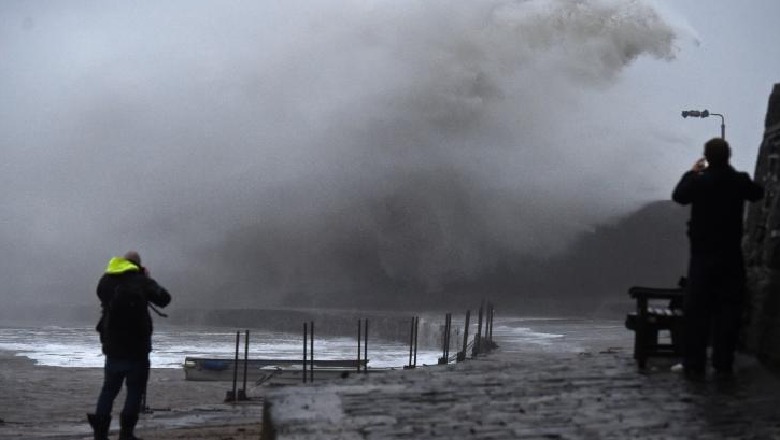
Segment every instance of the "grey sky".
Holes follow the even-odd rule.
[[[395,282],[415,281],[435,291],[444,279],[475,276],[506,254],[548,254],[560,250],[575,234],[653,200],[667,198],[676,179],[699,155],[703,141],[719,134],[719,119],[681,119],[682,109],[704,109],[725,114],[736,167],[752,171],[771,85],[780,80],[780,59],[776,56],[780,3],[769,0],[748,3],[695,1],[479,1],[329,1],[217,2],[191,0],[160,2],[3,1],[0,5],[0,207],[0,242],[4,255],[0,268],[0,298],[15,303],[92,303],[95,282],[109,257],[137,248],[154,274],[186,305],[272,304],[295,292],[366,288],[374,277]]]

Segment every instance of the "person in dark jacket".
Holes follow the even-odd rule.
[[[103,352],[106,356],[102,389],[97,402],[95,413],[86,415],[93,429],[95,440],[107,440],[113,403],[124,382],[127,389],[124,407],[120,415],[120,440],[138,440],[133,433],[139,415],[148,377],[149,355],[152,349],[152,319],[148,311],[149,304],[165,308],[172,299],[166,289],[157,284],[142,265],[140,255],[133,250],[120,257],[111,258],[105,272],[98,282],[97,293],[101,303],[101,317],[96,329],[99,333]]]
[[[712,366],[718,376],[730,377],[733,373],[734,354],[737,346],[746,275],[741,246],[743,227],[744,201],[757,201],[763,197],[763,188],[752,181],[747,173],[737,171],[729,165],[730,149],[727,141],[715,137],[704,144],[704,158],[698,160],[690,171],[684,174],[671,195],[674,201],[684,205],[692,205],[688,230],[690,245],[689,273],[684,298],[683,368],[687,379],[703,379],[706,373],[708,342],[712,340]]]

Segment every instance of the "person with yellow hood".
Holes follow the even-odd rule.
[[[97,295],[100,299],[102,312],[100,320],[96,328],[99,333],[103,352],[106,357],[102,389],[97,402],[95,413],[87,415],[89,424],[93,427],[95,440],[107,440],[110,426],[113,403],[124,382],[127,389],[124,407],[120,415],[120,440],[140,440],[132,433],[137,423],[148,378],[149,354],[152,349],[152,319],[148,310],[149,306],[166,307],[171,301],[171,295],[153,279],[142,265],[140,255],[135,251],[129,251],[122,257],[112,257],[97,286]]]

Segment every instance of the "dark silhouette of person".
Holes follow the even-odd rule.
[[[152,348],[152,319],[148,311],[149,303],[159,307],[166,307],[172,299],[166,289],[157,284],[142,265],[140,255],[132,250],[123,256],[111,258],[105,271],[98,283],[97,294],[101,303],[102,312],[97,328],[106,359],[104,367],[104,380],[94,414],[87,414],[88,420],[93,429],[95,440],[107,440],[110,426],[113,403],[124,382],[126,389],[125,406],[120,414],[120,440],[138,440],[133,433],[140,412],[149,372],[149,354]]]
[[[684,174],[671,195],[674,201],[683,205],[691,205],[688,233],[690,244],[690,256],[688,277],[683,300],[684,321],[683,334],[683,366],[686,377],[690,379],[703,379],[706,374],[708,342],[712,341],[712,366],[717,376],[730,377],[733,373],[733,365],[738,339],[746,276],[741,246],[743,227],[743,216],[745,201],[757,201],[763,197],[763,188],[752,181],[748,173],[736,171],[729,163],[730,147],[724,139],[714,138],[704,144],[704,158],[698,160],[690,171]]]

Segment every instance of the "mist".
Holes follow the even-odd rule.
[[[448,289],[464,284],[476,289],[499,268],[560,254],[580,234],[667,194],[678,169],[662,174],[664,156],[651,153],[653,145],[675,143],[675,133],[653,134],[628,115],[637,105],[622,78],[635,62],[669,63],[676,57],[681,32],[646,2],[602,0],[574,1],[308,1],[222,3],[200,1],[118,4],[83,2],[4,2],[0,9],[0,113],[3,160],[0,166],[0,243],[5,253],[0,270],[2,300],[12,304],[94,304],[94,286],[109,258],[136,248],[155,278],[172,292],[176,306],[223,307],[302,305],[322,307],[356,304],[387,307],[413,304],[415,298],[433,295],[446,301]]]

